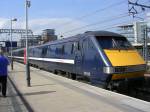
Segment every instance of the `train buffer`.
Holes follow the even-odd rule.
[[[12,85],[14,85],[17,92],[29,112],[43,112],[41,111],[48,112],[150,112],[150,102],[148,102],[137,99],[123,95],[109,91],[87,84],[69,79],[61,76],[52,74],[52,73],[41,70],[34,68],[31,67],[31,87],[27,87],[25,71],[25,66],[22,64],[15,62],[14,65],[14,69],[12,72],[10,68],[9,76],[12,82]]]

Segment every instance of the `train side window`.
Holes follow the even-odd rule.
[[[53,44],[51,47],[51,51],[54,52],[56,51],[56,48]]]
[[[56,50],[56,54],[58,55],[62,55],[64,52],[64,45],[57,45]]]
[[[56,45],[51,45],[51,50],[50,55],[53,57],[55,57],[56,51]]]
[[[64,48],[64,52],[67,56],[68,55],[72,54],[72,44],[68,43],[66,43]]]
[[[52,55],[51,54],[51,50],[52,52],[51,47],[49,44],[47,52],[48,56]]]
[[[64,45],[62,45],[61,53],[64,54]]]
[[[56,51],[55,49],[56,54],[59,54],[59,49],[56,45]]]
[[[77,51],[76,50],[76,42],[74,42],[73,45],[74,47],[73,52]]]
[[[51,51],[51,46],[48,46],[48,50]]]
[[[20,56],[23,56],[24,52],[22,49],[20,52]]]
[[[35,52],[34,48],[33,51],[33,57],[35,53]]]
[[[74,45],[75,49],[79,51],[80,50],[80,46],[79,42],[74,42]]]
[[[78,41],[77,45],[77,49],[80,50],[80,43]]]
[[[74,44],[72,44],[71,47],[71,54],[73,54],[74,48]]]
[[[46,55],[47,53],[47,46],[44,46],[42,49],[42,55]]]

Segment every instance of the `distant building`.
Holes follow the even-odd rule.
[[[118,30],[120,34],[124,35],[139,52],[144,58],[145,53],[144,42],[144,31],[147,26],[147,22],[134,22],[136,23],[123,25],[118,26]],[[148,41],[147,46],[148,50],[147,54],[148,52],[148,58],[147,56],[148,60],[148,64],[150,65],[150,37],[149,39],[148,37],[147,43]],[[148,36],[149,37],[149,34]]]
[[[43,29],[42,38],[43,43],[49,42],[50,41],[57,40],[57,36],[55,34],[55,30],[53,29],[45,29],[44,31]]]
[[[130,42],[133,43],[143,43],[144,33],[144,29],[146,28],[147,24],[147,22],[134,22],[136,23],[123,25],[118,26],[118,29],[119,33],[127,37]]]
[[[34,46],[40,44],[42,43],[40,43],[42,39],[41,40],[41,35],[29,35],[28,38],[28,45],[30,46]],[[23,35],[18,43],[18,47],[25,47],[26,45],[26,37],[24,34],[24,37]]]
[[[28,35],[28,45],[30,46],[34,46],[45,43],[50,41],[57,40],[57,36],[55,34],[55,30],[53,29],[47,29],[43,30],[43,31],[41,35]],[[26,35],[22,35],[22,36],[19,42],[18,43],[18,47],[25,47],[26,45]]]

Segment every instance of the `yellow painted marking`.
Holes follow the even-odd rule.
[[[145,64],[145,63],[143,59],[140,55],[136,50],[104,50],[104,51],[106,54],[108,58],[114,67],[115,66],[123,66],[136,65]]]
[[[144,73],[146,72],[142,71],[140,72],[135,72],[131,73],[119,74],[113,74],[112,76],[112,80],[122,79],[127,78],[141,77],[144,77]]]

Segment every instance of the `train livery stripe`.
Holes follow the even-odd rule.
[[[52,62],[65,63],[70,64],[74,64],[74,60],[68,59],[62,59],[48,58],[39,58],[33,57],[29,57],[30,60],[34,60],[43,61]],[[24,59],[24,57],[13,56],[13,58],[22,59]]]

